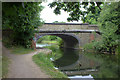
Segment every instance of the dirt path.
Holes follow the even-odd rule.
[[[12,54],[4,47],[3,46],[3,51],[6,56],[10,58],[11,62],[9,66],[9,70],[7,78],[47,78],[51,77],[47,75],[32,61],[32,57],[35,53],[36,54],[42,50],[40,49],[34,52],[29,54],[19,55]]]

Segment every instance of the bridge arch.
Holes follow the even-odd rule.
[[[76,35],[72,34],[58,33],[40,33],[42,34],[37,34],[36,38],[37,40],[43,36],[47,35],[51,35],[60,37],[64,42],[64,47],[67,48],[79,48],[80,40]]]

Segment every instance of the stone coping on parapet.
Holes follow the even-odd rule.
[[[89,23],[45,23],[43,24],[54,25],[89,25]]]
[[[52,25],[88,25],[90,27],[99,27],[97,25],[86,23],[45,23],[43,24]]]

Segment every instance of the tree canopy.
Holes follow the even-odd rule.
[[[55,23],[65,23],[67,22],[60,21],[62,22],[56,21],[52,22]]]
[[[101,7],[100,6],[104,3],[102,2],[53,2],[49,4],[49,7],[53,8],[54,7],[55,7],[54,12],[56,14],[60,14],[61,12],[61,10],[63,10],[69,13],[69,17],[66,19],[69,21],[79,21],[80,19],[84,22],[85,22],[86,16],[87,15],[89,15],[87,14],[91,12],[93,14],[97,13],[95,12],[100,13],[101,9]],[[82,10],[83,9],[85,10]]]
[[[116,53],[120,53],[119,51],[120,47],[120,22],[119,24],[120,20],[120,2],[114,2],[110,3],[105,3],[100,13],[100,14],[97,19],[97,23],[95,20],[92,20],[93,22],[95,21],[97,24],[99,28],[99,30],[102,34],[101,35],[101,39],[98,41],[93,41],[92,46],[88,45],[89,46],[100,52],[108,52],[112,54],[113,52],[113,54]]]
[[[120,47],[120,22],[119,24],[120,18],[120,2],[102,3],[104,2],[52,2],[54,3],[50,3],[49,5],[51,8],[55,7],[54,12],[56,14],[60,14],[61,12],[61,10],[63,10],[67,12],[68,12],[69,16],[67,19],[69,21],[77,21],[81,19],[83,22],[84,23],[95,24],[99,25],[99,29],[102,34],[101,36],[101,40],[97,42],[93,43],[94,48],[99,51],[108,51],[110,53],[115,53],[115,52],[119,45]],[[83,8],[85,10],[80,10]]]
[[[3,2],[2,5],[2,15],[3,13],[2,17],[3,15],[2,20],[2,28],[5,29],[11,29],[13,32],[13,40],[14,44],[18,45],[22,45],[26,47],[30,47],[31,43],[30,39],[34,36],[34,29],[41,25],[42,21],[40,18],[40,13],[43,8],[40,4],[40,2]]]
[[[114,53],[116,48],[118,48],[118,47],[120,44],[120,2],[114,2],[112,3],[106,3],[104,6],[103,10],[102,10],[98,19],[99,28],[102,33],[102,41],[101,48],[106,49],[107,49],[107,51],[111,52],[109,53]]]

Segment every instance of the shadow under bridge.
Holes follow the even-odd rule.
[[[80,43],[80,39],[75,35],[73,34],[59,33],[41,33],[37,34],[37,40],[42,37],[46,35],[52,35],[60,37],[64,42],[64,47],[67,48],[79,48]]]

